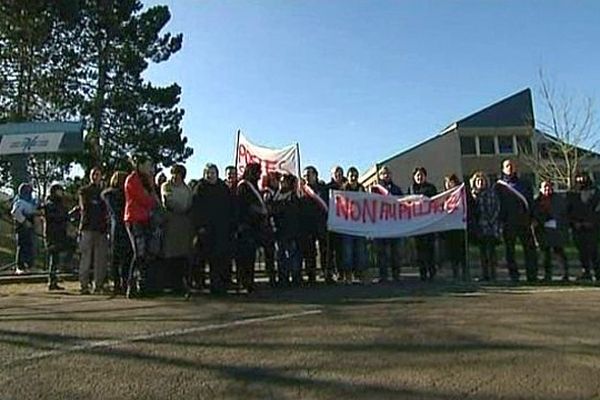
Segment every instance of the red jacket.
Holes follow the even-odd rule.
[[[147,192],[144,187],[139,173],[133,172],[126,178],[125,185],[125,202],[124,221],[127,223],[140,223],[145,224],[150,222],[150,215],[153,208],[157,206],[155,196]]]

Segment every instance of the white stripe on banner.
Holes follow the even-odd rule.
[[[467,214],[465,185],[461,185],[430,198],[423,196],[382,196],[378,194],[362,192],[332,191],[330,197],[328,220],[328,230],[344,234],[373,238],[384,238],[403,237],[450,230],[466,230]]]

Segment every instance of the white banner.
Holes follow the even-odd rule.
[[[19,154],[44,153],[57,153],[64,134],[64,132],[55,132],[53,133],[19,134],[3,135],[0,144],[0,155]]]
[[[294,175],[298,174],[299,163],[297,145],[293,145],[280,149],[273,149],[256,145],[250,142],[243,134],[239,133],[239,137],[237,147],[237,165],[238,175],[242,175],[247,164],[253,163],[257,163],[261,165],[262,172],[263,176],[272,171],[284,171]]]
[[[449,190],[431,198],[419,195],[403,196],[383,196],[379,194],[362,192],[334,191],[330,193],[328,220],[328,229],[339,233],[372,238],[390,238],[410,236],[442,231],[466,229],[467,214],[465,185],[463,184],[458,187]]]

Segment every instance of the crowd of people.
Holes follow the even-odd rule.
[[[301,178],[286,173],[270,172],[262,177],[260,164],[248,164],[240,178],[235,167],[229,165],[222,180],[215,164],[206,165],[202,179],[186,182],[187,168],[178,164],[171,167],[169,180],[162,173],[156,177],[152,160],[140,155],[132,158],[132,170],[113,172],[105,188],[103,170],[94,167],[89,173],[89,183],[78,191],[78,205],[70,211],[66,204],[64,188],[60,184],[51,185],[49,197],[41,207],[34,204],[31,184],[21,184],[11,211],[15,224],[17,243],[17,269],[26,269],[33,264],[33,219],[42,215],[48,258],[49,290],[62,290],[57,278],[61,255],[68,250],[68,221],[78,220],[79,278],[82,294],[113,292],[130,297],[143,296],[166,288],[186,294],[207,284],[212,294],[223,294],[232,288],[254,291],[257,250],[262,248],[269,284],[274,287],[314,285],[318,279],[319,265],[322,278],[326,284],[372,282],[367,270],[374,261],[379,271],[377,282],[399,281],[402,254],[406,249],[406,238],[375,239],[370,242],[365,238],[327,231],[327,207],[330,190],[365,191],[356,168],[334,167],[329,183],[320,180],[317,169],[311,166],[305,167]],[[433,280],[437,274],[436,241],[443,244],[445,259],[451,266],[454,279],[467,281],[473,278],[468,264],[465,234],[478,247],[480,264],[479,281],[497,280],[497,248],[503,241],[509,278],[514,282],[521,280],[514,253],[516,240],[522,244],[527,282],[538,281],[538,253],[543,257],[544,280],[552,280],[554,257],[560,262],[564,280],[570,280],[569,265],[565,250],[571,234],[577,249],[582,269],[579,279],[600,281],[597,246],[600,229],[600,193],[586,172],[577,173],[574,189],[565,194],[554,193],[552,181],[542,180],[537,196],[529,184],[518,177],[515,160],[503,160],[501,179],[491,183],[483,172],[475,172],[468,181],[468,229],[420,235],[412,238],[421,281]],[[416,167],[412,174],[413,182],[405,192],[395,184],[390,169],[383,165],[378,171],[378,182],[367,190],[384,195],[411,195],[435,196],[439,191],[427,178],[427,169]],[[457,175],[447,175],[442,190],[448,190],[461,184]]]

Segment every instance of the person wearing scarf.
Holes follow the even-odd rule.
[[[489,185],[488,179],[482,171],[477,171],[471,177],[469,181],[471,190],[468,204],[469,234],[473,238],[472,242],[477,243],[479,250],[482,273],[480,279],[482,281],[496,281],[496,269],[497,265],[496,248],[501,236],[501,229],[499,217],[500,213],[500,202],[494,187]]]
[[[237,195],[239,209],[238,232],[238,237],[236,257],[236,263],[238,278],[238,283],[250,293],[254,291],[254,267],[256,254],[256,250],[260,242],[261,229],[265,229],[269,226],[267,209],[258,188],[258,181],[261,175],[261,166],[257,163],[250,163],[246,165],[242,178],[238,184]]]
[[[33,189],[30,183],[22,183],[18,188],[17,195],[11,209],[11,215],[15,223],[15,237],[17,246],[16,253],[16,265],[15,274],[21,274],[33,267],[35,255],[34,236],[34,219],[38,214],[37,206],[33,198]]]
[[[311,285],[315,284],[316,280],[317,260],[317,241],[319,250],[320,263],[326,283],[329,284],[333,283],[333,275],[327,263],[327,204],[324,200],[327,198],[326,187],[318,178],[318,172],[314,166],[307,166],[303,172],[303,176],[304,180],[302,189],[301,206],[302,217],[301,222],[301,248],[309,283]]]
[[[543,262],[545,273],[544,281],[548,282],[552,282],[552,264],[551,253],[554,253],[559,260],[563,267],[563,280],[568,282],[569,278],[568,264],[564,248],[568,241],[568,230],[566,202],[558,195],[554,193],[553,184],[550,180],[543,180],[540,185],[540,192],[534,202],[533,209],[533,218],[536,234],[543,257]]]
[[[290,174],[281,175],[279,189],[273,198],[271,206],[275,239],[276,241],[278,268],[278,284],[283,287],[289,287],[290,283],[294,287],[299,287],[302,283],[301,267],[302,261],[299,242],[301,234],[299,229],[300,221],[300,201],[298,197],[296,189],[297,181],[296,177]]]
[[[260,247],[262,247],[264,252],[265,266],[270,286],[274,288],[276,284],[275,257],[275,242],[274,233],[270,226],[267,226],[260,230]],[[269,222],[272,218],[272,206],[274,198],[279,188],[281,173],[274,171],[270,171],[263,178],[263,185],[264,189],[260,192],[267,208]]]
[[[515,259],[515,247],[517,238],[521,242],[524,252],[527,282],[532,283],[537,281],[538,268],[537,263],[536,241],[533,235],[531,210],[533,205],[533,194],[530,186],[519,178],[517,174],[517,165],[513,160],[507,159],[502,162],[502,177],[494,186],[499,198],[501,207],[500,218],[502,225],[506,256],[506,262],[511,282],[519,282],[519,273]]]
[[[429,233],[427,234],[419,235],[415,237],[415,241],[417,256],[417,262],[419,267],[420,277],[421,281],[433,280],[437,272],[435,264],[435,233]],[[432,184],[427,181],[427,170],[423,167],[416,167],[413,172],[413,183],[409,190],[409,194],[416,195],[422,195],[431,198],[437,194],[437,188]]]
[[[401,251],[403,242],[401,238],[387,238],[385,239],[376,239],[374,242],[377,255],[377,261],[379,273],[379,283],[384,283],[388,281],[388,273],[391,269],[392,278],[396,283],[400,278],[400,271]],[[379,168],[378,175],[379,178],[377,184],[371,187],[371,192],[383,195],[399,196],[403,195],[402,189],[393,182],[391,170],[386,166]]]
[[[569,193],[568,202],[568,216],[572,231],[573,237],[579,256],[583,272],[579,279],[590,282],[592,278],[591,271],[593,269],[595,273],[596,281],[600,281],[600,269],[598,255],[598,246],[600,218],[600,191],[593,185],[589,175],[585,172],[578,172],[575,177],[575,185],[573,190]]]
[[[353,274],[356,279],[362,283],[366,283],[366,274],[368,266],[368,262],[366,246],[366,240],[362,237],[344,234],[342,236],[342,278],[346,284],[351,284]],[[359,174],[357,168],[351,167],[347,171],[348,178],[347,182],[343,185],[342,190],[346,191],[365,192],[365,188],[358,181]]]

